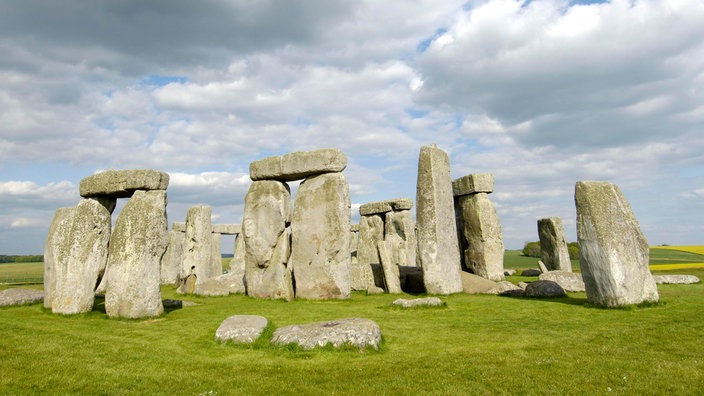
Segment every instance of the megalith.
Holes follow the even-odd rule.
[[[292,181],[304,179],[307,177],[325,173],[336,173],[341,172],[347,167],[347,158],[340,149],[330,148],[303,152],[295,152],[280,156],[270,157],[250,163],[250,177],[253,181],[264,180],[269,180]]]
[[[57,255],[57,252],[69,236],[71,221],[75,207],[58,208],[54,215],[45,244],[44,255],[44,307],[50,309],[53,298],[56,281],[55,272],[56,265],[61,256]]]
[[[376,214],[360,216],[357,250],[357,257],[356,264],[351,266],[351,286],[352,290],[366,290],[371,286],[384,287],[383,274],[379,252],[377,247],[378,243],[384,239],[384,223],[382,217]]]
[[[166,172],[148,169],[141,169],[139,170],[107,170],[84,178],[80,181],[79,192],[82,197],[96,197],[127,198],[131,197],[136,190],[166,190],[169,182],[169,176]]]
[[[105,270],[108,257],[108,245],[110,240],[111,222],[110,212],[98,199],[86,198],[81,201],[66,219],[71,224],[67,235],[59,237],[62,241],[61,245],[55,248],[53,254],[55,258],[54,267],[54,273],[55,279],[51,304],[52,312],[63,314],[74,314],[88,312],[93,308],[95,288],[101,272]]]
[[[416,238],[415,223],[409,210],[402,210],[398,211],[385,212],[384,231],[384,240],[390,243],[394,261],[398,266],[405,267],[417,267],[417,262],[416,257],[417,243]]]
[[[462,292],[462,285],[460,275],[461,268],[453,199],[452,182],[450,176],[449,156],[435,145],[421,147],[418,165],[416,208],[418,249],[426,290],[429,294],[448,294]]]
[[[245,197],[245,204],[242,228],[242,234],[245,250],[245,274],[247,294],[257,298],[292,300],[294,295],[291,271],[289,264],[290,248],[290,230],[289,226],[291,213],[290,190],[286,183],[273,180],[260,180],[252,183]]]
[[[541,260],[545,265],[548,270],[555,270],[567,272],[571,272],[572,268],[567,245],[565,240],[563,223],[561,218],[557,217],[539,219],[537,223],[541,253]]]
[[[215,277],[222,274],[221,265],[216,266],[212,256],[211,216],[211,210],[210,206],[202,205],[197,205],[190,208],[187,213],[186,220],[185,239],[181,272],[181,279],[193,274],[196,278],[196,283],[200,283],[207,279]]]
[[[339,173],[326,173],[308,177],[300,185],[295,199],[291,225],[292,234],[291,261],[296,288],[296,297],[307,299],[341,299],[350,297],[350,264],[349,237],[351,208],[348,183],[343,174]]]
[[[657,302],[659,298],[657,287],[648,267],[649,259],[649,245],[628,202],[618,187],[611,183],[595,181],[579,181],[575,187],[575,199],[577,214],[577,233],[580,250],[580,266],[588,300],[592,304],[605,307],[617,307],[648,302]]]
[[[106,274],[108,278],[105,300],[106,314],[111,317],[138,318],[153,317],[162,314],[163,308],[160,291],[160,262],[168,243],[166,209],[167,199],[165,190],[147,191],[139,190],[134,193],[117,218],[110,242],[108,270]]]
[[[169,242],[166,250],[163,256],[161,264],[161,284],[177,285],[181,273],[183,258],[183,254],[185,239],[185,233],[172,228],[172,230],[168,232]]]

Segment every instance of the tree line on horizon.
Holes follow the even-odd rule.
[[[525,243],[522,253],[525,256],[537,258],[541,258],[540,241],[531,241]],[[575,260],[579,259],[579,246],[577,242],[568,242],[568,248],[569,256],[571,260]]]
[[[39,262],[43,262],[43,255],[0,255],[0,263],[26,263]]]

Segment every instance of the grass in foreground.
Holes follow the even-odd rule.
[[[571,294],[567,298],[542,300],[461,294],[442,298],[448,305],[441,309],[403,310],[390,308],[390,303],[400,296],[355,294],[348,301],[261,301],[240,295],[214,298],[187,297],[201,305],[172,310],[158,318],[146,320],[109,320],[101,310],[72,317],[53,315],[38,304],[22,307],[0,308],[0,394],[159,394],[194,395],[210,392],[221,395],[286,394],[298,395],[321,394],[562,394],[699,394],[704,383],[704,320],[704,284],[659,286],[662,304],[648,308],[609,310],[590,307],[583,292]],[[266,316],[273,326],[357,316],[375,320],[382,329],[384,340],[381,351],[335,350],[306,351],[273,347],[263,342],[252,348],[214,342],[214,334],[221,321],[234,314],[256,314]],[[163,298],[179,298],[171,288],[163,288]],[[704,270],[686,270],[703,278]]]

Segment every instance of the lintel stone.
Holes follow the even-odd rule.
[[[237,235],[241,234],[242,224],[211,224],[211,232],[220,234],[225,235]],[[172,230],[179,232],[186,232],[186,226],[185,222],[174,222],[172,225]]]
[[[456,196],[460,196],[469,195],[477,193],[492,193],[494,186],[494,176],[490,173],[481,173],[479,174],[470,174],[459,178],[452,181],[453,195]]]
[[[290,181],[301,180],[309,176],[324,173],[341,172],[347,167],[347,156],[339,149],[321,149],[312,151],[291,153],[281,156],[270,157],[250,163],[250,177],[253,181],[262,180],[271,180]]]
[[[141,169],[139,170],[109,170],[92,175],[85,178],[80,181],[79,190],[80,195],[85,198],[94,197],[126,198],[131,197],[136,190],[166,190],[169,182],[169,176],[166,172],[148,169]]]
[[[362,216],[369,215],[386,213],[387,212],[405,210],[409,210],[413,207],[413,203],[412,199],[408,198],[398,198],[394,199],[388,200],[383,201],[373,202],[361,205],[359,209]]]

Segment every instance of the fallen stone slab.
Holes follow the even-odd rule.
[[[169,175],[164,172],[148,169],[142,169],[138,170],[109,170],[92,175],[85,178],[80,181],[79,192],[82,197],[100,197],[123,198],[131,197],[136,190],[166,190],[169,182]]]
[[[585,292],[585,285],[583,281],[581,273],[577,273],[561,271],[550,271],[540,275],[538,280],[549,280],[558,283],[565,291],[572,292]]]
[[[540,269],[526,269],[521,272],[521,276],[532,276],[536,277],[543,273],[542,272]]]
[[[175,299],[163,299],[162,303],[165,309],[181,308],[186,307],[197,306],[201,304],[199,304],[191,301],[187,301]]]
[[[655,279],[656,284],[692,284],[699,283],[701,279],[696,276],[692,275],[653,275],[654,281]]]
[[[201,283],[195,285],[193,294],[204,296],[226,296],[230,294],[245,293],[246,291],[244,280],[244,273],[231,272],[212,278],[207,279]]]
[[[547,280],[538,280],[527,285],[524,292],[524,296],[528,297],[537,298],[545,298],[562,297],[566,296],[566,292],[564,290],[560,285],[555,282]]]
[[[347,167],[347,156],[339,149],[320,149],[314,151],[290,153],[282,156],[278,156],[270,157],[250,163],[250,177],[253,181],[264,180],[295,181],[304,179],[309,176],[325,173],[341,172]]]
[[[347,318],[328,321],[286,326],[278,329],[274,332],[272,343],[278,345],[296,344],[304,349],[311,349],[329,344],[336,348],[346,345],[362,348],[371,347],[377,350],[381,337],[381,331],[378,325],[370,319],[358,318]]]
[[[494,176],[490,173],[483,173],[481,174],[470,174],[452,181],[453,195],[456,196],[461,196],[479,193],[486,193],[488,194],[493,192],[494,184]]]
[[[413,201],[409,198],[398,198],[394,199],[367,203],[360,206],[359,211],[361,216],[386,213],[391,211],[410,210],[413,206]]]
[[[253,343],[256,339],[260,337],[263,331],[268,324],[268,320],[262,316],[254,315],[236,315],[228,318],[223,321],[216,331],[215,338],[217,341],[226,342],[231,341],[235,343]]]
[[[506,281],[501,281],[496,283],[496,284],[493,288],[486,292],[486,294],[503,295],[506,293],[516,293],[518,292],[523,293],[523,288],[520,287],[510,282]]]
[[[14,306],[38,303],[43,301],[44,297],[44,291],[19,288],[12,288],[0,291],[0,307],[9,306]]]
[[[461,276],[463,292],[469,294],[482,294],[487,293],[491,290],[496,286],[496,282],[477,275],[462,271]]]
[[[406,299],[398,299],[393,302],[391,306],[396,306],[404,308],[423,307],[423,306],[430,307],[436,307],[446,305],[443,301],[437,297],[426,297],[428,298]]]

